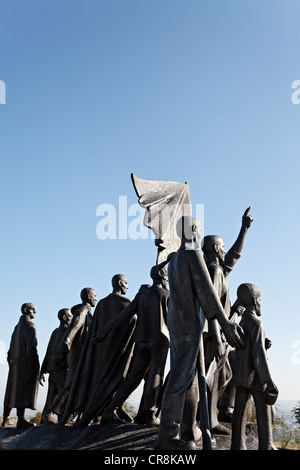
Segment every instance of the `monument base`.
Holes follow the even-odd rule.
[[[28,429],[22,430],[15,427],[7,428],[0,428],[0,450],[82,450],[117,451],[153,451],[159,427],[133,424],[109,425],[94,424],[86,427],[80,426],[66,426],[55,424],[49,425],[39,425]],[[247,450],[257,450],[258,446],[257,431],[256,423],[248,423],[246,428],[247,442]],[[231,442],[231,434],[227,435],[214,435],[212,440],[213,444],[213,450],[229,450]],[[227,423],[221,423],[226,427],[231,431],[231,425]],[[201,442],[196,450],[202,450]]]

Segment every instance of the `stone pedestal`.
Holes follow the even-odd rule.
[[[104,425],[96,424],[85,427],[79,426],[65,426],[52,424],[50,425],[41,425],[22,431],[15,427],[9,428],[0,428],[0,450],[92,450],[115,451],[153,451],[155,441],[157,436],[158,428],[154,426],[150,426],[133,424],[111,425]],[[258,446],[256,423],[248,423],[246,429],[248,450],[257,450]],[[213,441],[213,451],[218,450],[230,450],[231,435],[215,435]],[[232,425],[225,423],[221,423],[230,430]],[[197,448],[202,449],[201,443]]]

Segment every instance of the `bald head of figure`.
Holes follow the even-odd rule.
[[[196,219],[190,216],[182,216],[178,221],[176,225],[176,232],[178,236],[182,241],[183,243],[187,243],[193,246],[194,248],[198,248],[200,246],[201,228],[200,222]]]
[[[152,267],[150,271],[150,275],[154,283],[159,284],[160,284],[165,288],[166,288],[168,281],[168,271],[166,266],[165,266],[161,268],[158,266],[156,265]]]
[[[112,277],[112,281],[113,292],[121,295],[125,295],[128,289],[128,285],[127,278],[122,274],[116,274]]]
[[[85,287],[87,288],[83,288],[80,295],[82,301],[91,305],[91,307],[93,307],[95,306],[97,301],[96,294],[95,290],[93,288]]]
[[[27,302],[27,303],[22,304],[21,309],[22,314],[25,315],[29,316],[30,319],[33,319],[36,313],[36,311],[34,305],[31,303]]]
[[[203,238],[202,243],[202,250],[206,257],[209,259],[213,257],[217,257],[224,262],[225,258],[226,252],[224,249],[224,243],[223,239],[219,236],[215,235],[208,235]]]
[[[250,309],[248,308],[254,307],[258,316],[261,314],[260,307],[260,303],[261,295],[260,290],[256,285],[249,283],[243,283],[238,287],[237,292],[237,297],[240,304],[244,307]]]
[[[72,317],[71,309],[67,308],[64,308],[59,310],[57,316],[59,320],[62,324],[68,325],[71,323]]]

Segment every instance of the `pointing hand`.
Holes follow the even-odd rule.
[[[242,219],[242,223],[243,227],[248,228],[250,227],[254,219],[253,218],[249,213],[249,212],[251,208],[252,207],[248,207],[244,213]]]

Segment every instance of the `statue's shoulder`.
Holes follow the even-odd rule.
[[[128,298],[118,294],[114,293],[110,293],[109,295],[101,300],[100,299],[101,305],[121,305],[123,309],[124,304],[125,306],[131,302],[132,301]]]
[[[255,331],[262,330],[264,329],[263,324],[259,317],[256,315],[246,310],[242,315],[241,322],[240,320],[240,325],[248,331],[255,330]]]
[[[224,269],[220,266],[221,265],[217,263],[213,261],[211,262],[206,263],[206,265],[210,274],[214,277],[218,275],[220,275],[224,276]]]
[[[186,249],[184,250],[178,250],[177,255],[178,259],[183,260],[181,261],[186,260],[187,262],[192,261],[199,260],[204,261],[203,255],[202,254],[200,250],[196,249]]]
[[[19,319],[23,321],[21,322],[23,327],[29,330],[29,329],[33,329],[36,330],[36,326],[34,322],[30,319],[26,318],[26,316],[22,316],[24,317],[23,318]]]

